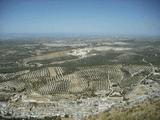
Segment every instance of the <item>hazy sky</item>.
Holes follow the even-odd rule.
[[[160,0],[0,0],[0,33],[53,33],[57,32],[68,33],[97,33],[118,34],[139,34],[156,35],[160,35]]]

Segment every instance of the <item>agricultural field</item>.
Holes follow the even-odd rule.
[[[91,120],[93,119],[104,120],[111,119],[109,120],[124,119],[123,116],[130,120],[130,115],[136,117],[138,111],[142,110],[143,119],[147,113],[150,119],[151,118],[159,120],[159,116],[154,116],[159,105],[160,93],[160,41],[156,40],[134,39],[120,39],[113,38],[108,40],[107,37],[94,38],[86,37],[81,38],[75,37],[74,39],[64,38],[66,40],[60,40],[55,38],[47,40],[46,39],[34,40],[27,39],[23,40],[23,38],[15,40],[0,40],[0,119],[13,119],[17,120],[22,119],[51,119],[49,120],[70,119],[81,120],[86,119]],[[153,114],[148,114],[149,110],[153,110]],[[121,111],[116,115],[118,107]],[[143,104],[140,107],[139,104]],[[139,106],[136,108],[133,106]]]

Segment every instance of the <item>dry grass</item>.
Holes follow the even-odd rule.
[[[62,51],[58,52],[52,52],[45,54],[32,57],[31,57],[24,59],[24,61],[25,63],[36,60],[45,60],[54,58],[61,57],[65,56],[67,51]]]
[[[142,104],[135,107],[123,109],[121,110],[114,109],[109,112],[104,112],[96,116],[91,116],[86,120],[160,120],[160,101],[156,100],[157,101],[147,102],[146,102]]]

